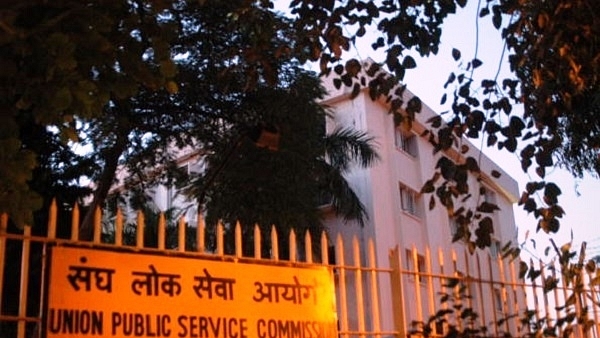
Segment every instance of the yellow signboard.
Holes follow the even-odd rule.
[[[51,259],[47,308],[44,323],[47,337],[167,337],[190,338],[337,338],[337,322],[332,272],[325,267],[292,267],[211,260],[187,257],[140,254],[67,247],[53,247]]]

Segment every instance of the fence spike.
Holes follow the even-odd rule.
[[[365,320],[364,315],[365,311],[363,289],[363,285],[361,255],[359,241],[356,235],[352,239],[353,261],[355,269],[354,276],[355,274],[355,286],[356,308],[356,312],[358,319],[358,326],[357,328],[359,332],[365,332]]]
[[[71,240],[76,241],[80,240],[79,239],[79,217],[80,219],[78,203],[75,203],[72,211],[71,232]]]
[[[431,254],[431,250],[429,245],[425,245],[425,271],[428,276],[424,276],[427,280],[427,287],[428,309],[429,311],[428,316],[430,317],[434,316],[436,311],[435,308],[435,301],[434,303],[435,295],[434,290],[433,267]]]
[[[423,305],[421,291],[421,279],[425,277],[422,274],[421,267],[419,263],[419,255],[416,247],[413,243],[411,251],[411,256],[408,260],[412,260],[412,266],[414,275],[414,286],[415,298],[416,312],[417,318],[415,319],[419,322],[424,322],[423,309]]]
[[[160,212],[158,220],[158,235],[157,233],[158,249],[160,250],[164,250],[165,248],[165,236],[166,228],[165,230],[166,224],[166,220],[164,212]]]
[[[297,248],[296,235],[294,229],[291,229],[289,236],[289,259],[292,263],[297,261]]]
[[[7,239],[5,238],[7,230],[8,218],[9,218],[7,213],[2,213],[0,216],[0,307],[2,307],[3,301],[3,294],[2,290],[4,290],[4,274],[6,261],[5,260],[5,255]]]
[[[137,217],[136,238],[136,247],[139,248],[143,248],[144,246],[144,230],[145,222],[144,215],[141,211],[137,211]]]
[[[276,229],[274,225],[272,225],[271,230],[271,257],[274,261],[278,261],[279,259],[278,239],[277,233]]]
[[[498,323],[498,317],[496,309],[497,309],[498,304],[496,303],[500,300],[496,299],[494,285],[494,281],[491,255],[487,255],[487,262],[489,273],[488,277],[491,282],[489,284],[489,293],[492,298],[492,313],[493,323]],[[499,333],[498,325],[493,325],[494,331],[492,332],[498,337]]]
[[[242,236],[241,225],[239,221],[236,221],[235,230],[235,256],[239,258],[243,256],[242,245]]]
[[[205,251],[205,233],[206,229],[205,225],[205,221],[200,208],[198,209],[198,213],[197,220],[198,224],[196,236],[196,247],[198,252],[204,253]]]
[[[340,306],[340,331],[348,331],[349,328],[348,323],[348,303],[346,291],[346,276],[344,254],[344,245],[341,233],[338,233],[336,239],[336,269],[338,273],[339,288]],[[348,337],[348,335],[344,335],[344,337]]]
[[[305,260],[307,263],[311,263],[313,262],[312,251],[312,240],[311,235],[309,230],[306,230],[305,235]]]
[[[181,252],[185,252],[186,248],[186,221],[185,216],[181,216],[179,220],[178,225],[178,251]]]
[[[21,253],[21,268],[20,275],[19,298],[19,306],[18,315],[21,319],[27,317],[27,312],[29,280],[31,247],[31,226],[25,224],[24,229]],[[17,324],[17,337],[25,337],[26,329],[26,321],[20,319]]]
[[[224,252],[224,228],[223,224],[221,220],[219,220],[217,224],[217,230],[216,234],[217,238],[216,237],[217,243],[217,253],[219,256],[223,256]]]
[[[116,215],[115,230],[115,245],[120,246],[122,245],[123,229],[123,216],[122,212],[120,208],[118,208],[117,211]]]
[[[47,237],[50,239],[55,239],[56,235],[57,215],[57,205],[56,198],[53,198],[49,209],[48,228],[47,233]]]
[[[261,232],[259,227],[257,223],[254,226],[254,258],[259,259],[260,259],[262,255],[261,254],[262,250],[261,245]]]
[[[480,324],[481,322],[482,327],[487,324],[487,320],[486,315],[484,300],[483,286],[481,282],[479,282],[478,285],[479,304],[478,312],[482,314],[480,316],[481,320]],[[481,268],[480,256],[482,256],[478,254],[474,257],[476,258],[477,278],[481,281],[483,278]]]
[[[381,318],[379,306],[379,291],[377,275],[377,269],[375,249],[373,238],[369,238],[368,243],[368,259],[367,257],[369,272],[370,279],[371,301],[372,306],[371,313],[372,322],[374,332],[379,332],[381,329]]]
[[[320,239],[321,241],[321,260],[322,264],[329,264],[329,246],[326,232],[322,230]]]
[[[506,275],[504,267],[504,262],[500,254],[496,254],[496,259],[499,270],[500,280],[502,308],[502,313],[506,314],[512,310],[508,310],[514,307],[509,306],[508,296],[506,289]],[[510,332],[509,321],[505,320],[504,324],[506,332]],[[546,310],[549,317],[549,311],[548,304],[546,304]]]
[[[7,229],[8,221],[9,217],[7,213],[2,213],[0,216],[0,234],[5,234]]]
[[[93,243],[100,243],[101,237],[102,223],[101,225],[102,217],[102,212],[100,208],[101,207],[96,207],[94,214],[93,231]]]

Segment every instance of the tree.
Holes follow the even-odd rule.
[[[216,224],[219,219],[232,226],[239,220],[244,233],[252,233],[254,224],[259,224],[264,235],[268,235],[271,225],[276,225],[281,237],[281,243],[285,243],[290,229],[294,229],[299,235],[308,230],[317,237],[323,231],[321,206],[330,203],[337,214],[347,219],[357,220],[362,223],[367,217],[363,205],[348,184],[343,175],[356,163],[363,167],[369,166],[378,158],[369,135],[349,129],[338,129],[326,135],[325,128],[326,109],[317,102],[323,98],[324,92],[319,79],[306,73],[296,70],[289,72],[289,84],[280,88],[262,88],[241,97],[239,103],[245,113],[237,115],[238,120],[223,128],[221,138],[205,150],[208,170],[191,183],[188,194],[195,197],[207,213],[207,224]]]
[[[107,4],[94,1],[47,4],[8,2],[3,5],[2,36],[3,92],[2,105],[7,114],[3,130],[6,168],[16,168],[8,163],[25,162],[30,169],[35,166],[33,152],[22,148],[13,116],[31,113],[39,124],[57,126],[63,135],[73,135],[73,121],[102,115],[109,99],[130,99],[142,88],[152,92],[162,87],[175,91],[178,83],[168,82],[175,72],[168,48],[186,46],[184,39],[171,45],[175,36],[209,38],[208,31],[231,40],[231,44],[197,43],[194,52],[215,52],[221,60],[209,59],[222,72],[214,74],[218,84],[243,84],[245,90],[253,90],[260,82],[275,86],[279,80],[277,62],[296,61],[319,61],[323,75],[333,71],[338,74],[338,85],[351,86],[355,94],[363,86],[367,86],[373,98],[386,96],[397,122],[407,121],[421,108],[418,98],[407,102],[392,98],[394,87],[407,71],[417,66],[409,51],[424,55],[437,54],[444,19],[466,5],[467,0],[453,0],[394,2],[328,1],[315,3],[298,0],[291,1],[289,20],[277,23],[272,1],[232,1],[225,4],[211,1],[170,3],[142,0]],[[587,171],[597,174],[598,162],[598,34],[597,3],[589,0],[551,0],[533,3],[515,0],[490,0],[481,8],[480,17],[490,17],[508,47],[515,77],[503,80],[491,79],[476,83],[470,74],[483,63],[475,57],[462,60],[458,50],[452,56],[467,66],[464,72],[450,75],[448,84],[454,89],[451,117],[438,127],[431,125],[432,141],[443,151],[458,138],[487,135],[488,144],[520,154],[525,171],[533,165],[541,180],[528,186],[521,203],[539,218],[539,228],[548,232],[556,231],[562,210],[556,201],[561,189],[544,180],[546,169],[561,164],[578,176]],[[344,58],[345,52],[373,26],[377,32],[372,45],[376,49],[385,49],[381,65],[395,77],[362,77],[360,60]],[[29,194],[25,185],[31,171],[5,170],[3,196]],[[23,201],[23,197],[6,198],[1,206],[17,215],[33,208],[31,197],[18,207],[10,201]],[[216,19],[196,21],[187,13],[211,13]],[[531,196],[542,190],[546,200],[540,205]],[[495,118],[506,113],[509,123],[503,124]],[[513,106],[524,102],[522,116]],[[212,63],[196,63],[196,67],[209,67]],[[438,183],[459,184],[450,179]]]
[[[179,70],[172,80],[177,83],[178,91],[140,89],[134,96],[111,97],[101,116],[82,122],[81,132],[94,150],[92,156],[101,168],[89,175],[96,185],[92,202],[84,217],[80,234],[83,239],[91,239],[94,211],[103,205],[115,180],[117,169],[126,170],[130,176],[125,183],[127,188],[141,193],[132,195],[140,202],[135,204],[143,208],[145,189],[159,183],[180,185],[189,183],[188,178],[177,172],[173,150],[179,147],[194,145],[213,155],[215,168],[210,168],[197,197],[204,206],[204,196],[211,197],[210,214],[229,220],[242,219],[249,229],[255,222],[268,226],[275,224],[282,229],[293,227],[320,227],[317,194],[332,194],[335,210],[349,218],[362,220],[365,216],[362,205],[347,184],[341,173],[348,168],[348,159],[357,158],[368,166],[376,156],[366,135],[344,130],[323,139],[325,112],[316,101],[322,98],[323,91],[317,78],[302,71],[291,59],[274,59],[269,61],[266,79],[254,79],[251,71],[233,66],[231,49],[252,42],[256,37],[239,28],[240,24],[228,14],[232,5],[227,2],[207,8],[196,4],[184,5],[172,14],[182,23],[182,33],[174,40],[173,53],[180,56],[176,64]],[[231,161],[231,149],[243,153],[242,158],[232,159],[246,165],[243,181],[247,183],[264,169],[255,166],[269,164],[274,176],[280,179],[259,182],[257,187],[270,193],[271,199],[260,203],[252,196],[242,194],[255,189],[240,190],[237,184],[224,185],[210,175],[216,170],[219,180],[221,162]],[[282,134],[282,143],[275,156],[254,151],[250,135],[258,126],[275,125]],[[288,20],[269,11],[257,10],[255,19],[272,28],[263,38],[275,43],[291,43]],[[234,203],[225,197],[212,198],[216,191],[228,196],[234,193],[242,199]],[[325,163],[326,151],[336,150],[333,165]],[[281,207],[268,206],[274,201],[282,201]],[[289,201],[276,195],[295,197]],[[309,183],[319,179],[318,185]]]
[[[43,128],[50,127],[56,128],[64,142],[68,140],[77,141],[76,121],[101,116],[105,105],[113,95],[131,96],[141,88],[155,90],[169,84],[168,80],[174,68],[169,52],[169,36],[177,32],[177,25],[160,15],[167,4],[157,1],[150,2],[136,1],[62,1],[49,3],[38,2],[4,1],[0,8],[1,17],[0,22],[0,64],[3,71],[0,77],[0,109],[2,113],[2,131],[0,137],[3,168],[0,180],[0,211],[9,213],[17,224],[31,223],[33,211],[41,206],[41,198],[26,185],[32,178],[32,171],[37,167],[35,150],[28,148],[23,142],[24,135],[19,130],[19,121],[24,117]]]

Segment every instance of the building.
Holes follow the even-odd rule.
[[[510,281],[511,275],[497,264],[497,256],[502,245],[510,241],[515,243],[517,236],[512,205],[518,201],[519,193],[517,182],[488,157],[478,152],[476,147],[464,140],[449,152],[434,153],[432,144],[422,134],[429,127],[426,122],[437,114],[424,104],[415,119],[410,132],[395,126],[388,104],[383,100],[373,101],[365,89],[355,98],[350,100],[351,88],[336,89],[331,82],[325,82],[330,95],[322,102],[336,111],[326,125],[331,129],[340,126],[351,126],[358,130],[365,131],[375,138],[381,159],[373,168],[356,170],[347,177],[367,208],[369,217],[364,228],[354,223],[347,223],[333,215],[328,216],[327,222],[331,238],[341,235],[344,243],[351,243],[353,237],[357,238],[364,249],[370,239],[374,243],[378,266],[388,266],[390,248],[398,247],[404,270],[429,271],[435,274],[441,274],[437,250],[446,254],[446,266],[451,260],[450,256],[453,249],[459,256],[455,274],[472,277],[479,273],[490,279]],[[426,181],[433,177],[437,161],[444,156],[458,163],[468,155],[480,159],[481,175],[469,177],[469,185],[473,195],[465,204],[473,207],[477,201],[483,200],[497,205],[500,209],[491,214],[494,226],[492,245],[487,249],[464,255],[464,245],[451,240],[456,229],[456,223],[439,203],[431,211],[428,206],[432,194],[419,194]],[[509,302],[521,303],[521,310],[525,309],[524,296],[499,285],[481,287],[471,283],[469,292],[470,302],[474,309],[488,314],[486,321],[504,316]],[[405,321],[425,320],[439,308],[438,300],[430,300],[423,296],[419,307],[414,300],[415,280],[419,281],[420,289],[424,295],[432,291],[436,296],[440,289],[439,282],[430,288],[425,277],[404,275],[404,291]],[[381,314],[392,310],[390,287],[379,287],[381,302]],[[405,89],[402,100],[407,103],[414,95]],[[390,318],[384,319],[383,327],[393,328]],[[468,146],[468,153],[460,154],[460,146]],[[497,178],[490,175],[493,170],[501,175]],[[388,282],[383,278],[378,281],[382,286]],[[510,330],[517,330],[515,323],[511,323]],[[363,252],[361,259],[364,263],[366,257]],[[475,272],[478,263],[480,271]]]

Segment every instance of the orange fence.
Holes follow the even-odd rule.
[[[267,237],[262,235],[258,225],[254,228],[251,242],[244,238],[240,225],[218,225],[207,231],[202,218],[197,220],[198,226],[191,229],[183,218],[170,227],[162,214],[155,226],[156,241],[154,247],[144,246],[147,223],[139,212],[133,226],[134,232],[128,232],[124,217],[118,212],[110,223],[103,223],[101,213],[97,211],[91,241],[79,240],[79,215],[76,207],[73,213],[67,237],[57,236],[56,206],[52,206],[47,227],[43,234],[32,232],[33,228],[9,229],[7,215],[0,218],[0,338],[46,337],[43,326],[47,287],[48,253],[52,246],[70,246],[110,250],[127,253],[145,252],[161,255],[180,255],[191,258],[240,260],[253,264],[284,264],[291,268],[326,267],[333,275],[339,337],[371,337],[444,336],[463,331],[479,337],[530,337],[541,336],[598,337],[600,276],[593,265],[582,265],[570,275],[563,276],[558,269],[532,262],[525,264],[515,260],[493,258],[485,252],[469,253],[458,246],[433,252],[427,248],[421,252],[415,248],[394,248],[389,251],[389,262],[377,261],[376,248],[371,240],[362,243],[355,237],[347,244],[338,233],[333,242],[325,232],[316,238],[307,233],[299,236],[292,230],[286,238],[286,250],[280,250],[281,238],[273,227]],[[519,278],[524,273],[534,278]],[[286,333],[286,338],[295,337],[293,333]],[[253,254],[248,254],[247,247],[252,247]],[[234,242],[228,247],[227,238]],[[207,232],[213,237],[207,241]]]

